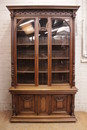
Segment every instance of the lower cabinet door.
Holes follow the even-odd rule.
[[[52,102],[51,106],[51,110],[52,114],[58,114],[61,113],[59,114],[67,113],[65,114],[70,114],[71,110],[70,108],[71,104],[71,96],[69,95],[52,95],[51,100],[51,104]]]
[[[22,113],[33,114],[37,114],[37,107],[36,103],[37,103],[35,95],[20,95],[19,98],[19,112]]]

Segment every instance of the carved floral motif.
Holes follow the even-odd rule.
[[[23,100],[33,100],[33,96],[31,95],[22,95],[21,98]]]
[[[64,101],[65,100],[65,96],[62,96],[56,95],[55,98],[57,101]]]

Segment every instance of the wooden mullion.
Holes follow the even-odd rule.
[[[50,39],[52,39],[51,35],[52,37],[51,32],[51,19],[52,18],[48,17],[48,86],[51,86],[51,59],[52,55],[51,57],[52,53],[51,54],[52,51],[52,40]]]
[[[73,36],[73,41],[72,39],[73,43],[73,50],[72,63],[72,86],[75,86],[75,18],[73,18],[73,32],[72,30]]]
[[[73,57],[72,52],[73,54],[72,48],[73,40],[73,36],[72,32],[73,28],[72,25],[73,27],[72,22],[72,20],[70,20],[70,28],[71,26],[70,35],[70,86],[72,86],[72,55]]]
[[[38,29],[39,31],[38,24],[38,16],[35,20],[35,86],[38,86],[38,40],[39,42],[38,37]]]

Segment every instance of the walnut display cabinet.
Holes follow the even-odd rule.
[[[11,69],[12,85],[9,90],[12,95],[12,111],[11,122],[75,122],[76,120],[74,113],[75,99],[75,94],[77,91],[75,84],[75,40],[74,36],[75,32],[74,28],[75,22],[76,11],[78,10],[79,6],[7,6],[10,12],[11,18]]]

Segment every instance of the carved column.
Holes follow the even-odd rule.
[[[14,65],[14,13],[12,9],[11,11],[11,15],[10,13],[11,19],[11,85],[14,86],[15,86],[14,73],[15,73],[14,70],[15,72]]]
[[[72,40],[73,44],[73,51],[72,60],[73,58],[72,63],[72,86],[75,86],[75,20],[76,14],[76,10],[73,10],[72,19],[73,17],[73,26],[72,24],[73,28],[72,32],[73,36]]]

